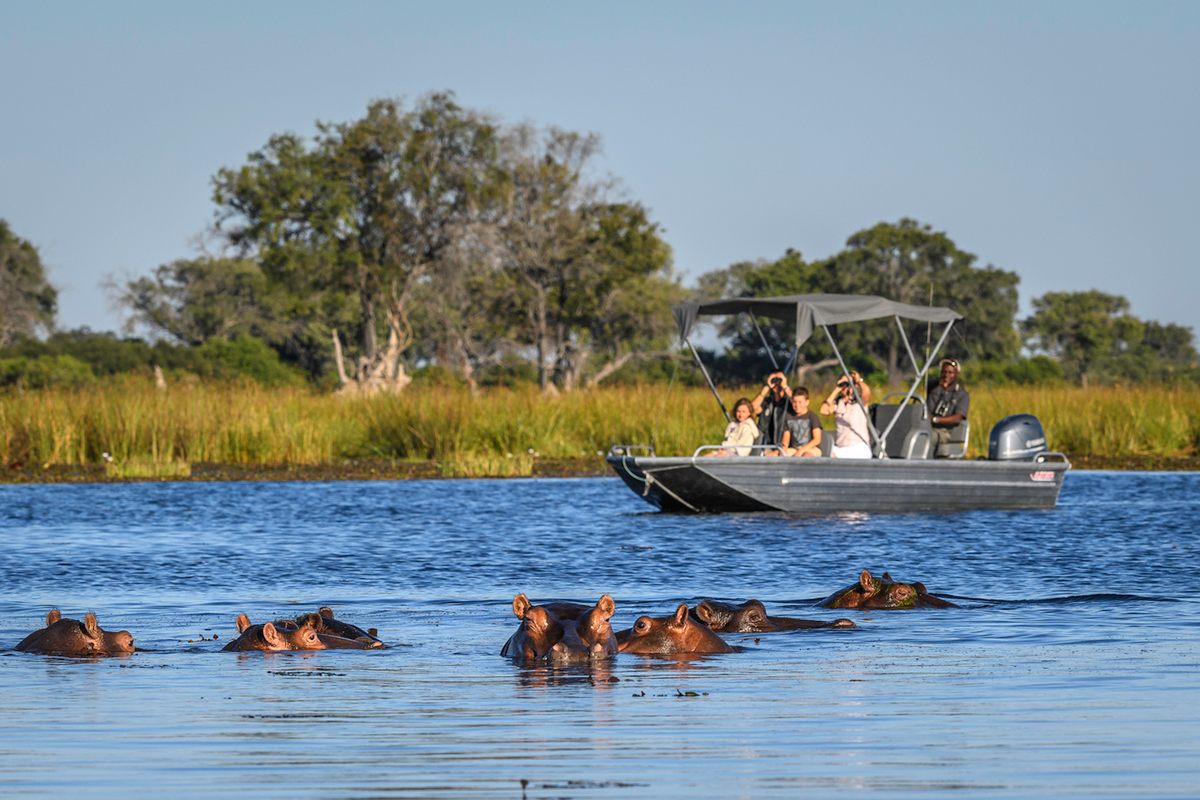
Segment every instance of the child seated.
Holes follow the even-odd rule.
[[[735,402],[733,412],[735,420],[728,424],[722,444],[722,449],[706,452],[704,456],[731,456],[736,455],[745,456],[751,453],[751,448],[760,433],[756,423],[751,419],[752,413],[752,406],[749,398],[740,398]]]
[[[810,400],[808,390],[804,387],[795,389],[791,397],[791,407],[788,414],[784,416],[784,431],[781,443],[786,456],[807,456],[816,457],[821,455],[820,445],[822,438],[822,424],[818,415],[809,408]],[[775,455],[779,453],[772,452],[767,454]]]

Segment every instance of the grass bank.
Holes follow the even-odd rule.
[[[603,468],[597,454],[615,443],[653,443],[660,455],[690,454],[698,444],[718,442],[725,422],[707,390],[664,386],[618,387],[547,397],[532,390],[497,389],[474,395],[459,389],[420,389],[395,397],[346,399],[294,387],[264,388],[256,384],[174,384],[162,392],[137,379],[82,388],[0,393],[0,479],[36,479],[35,473],[72,475],[96,479],[211,477],[262,470],[316,477],[331,471],[357,477],[365,463],[378,475],[507,476],[546,474],[538,465],[560,464],[559,474]],[[1040,417],[1052,448],[1094,465],[1168,465],[1200,454],[1200,398],[1194,392],[1166,386],[1097,389],[1009,387],[992,389],[972,387],[971,455],[984,454],[990,426],[1008,413],[1027,412]],[[727,402],[752,391],[722,393]]]

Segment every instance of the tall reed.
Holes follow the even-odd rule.
[[[368,457],[446,462],[444,474],[485,475],[528,474],[532,458],[594,455],[617,443],[654,445],[659,455],[689,455],[699,444],[719,442],[725,422],[707,390],[657,385],[607,388],[546,397],[533,390],[497,389],[474,395],[460,389],[433,388],[411,389],[398,396],[346,399],[297,388],[263,388],[255,384],[176,383],[160,393],[145,381],[130,379],[83,388],[0,393],[0,460],[35,465],[101,463],[106,452],[117,463],[329,464],[338,460]],[[986,454],[987,434],[999,417],[1018,412],[1033,413],[1043,422],[1052,449],[1088,456],[1188,456],[1200,450],[1200,397],[1189,391],[1163,385],[1132,388],[971,388],[971,456]],[[753,394],[752,390],[722,392],[728,405],[738,394]]]

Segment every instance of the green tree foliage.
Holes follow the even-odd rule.
[[[495,226],[503,290],[498,296],[498,311],[533,350],[543,390],[555,374],[563,388],[571,389],[582,380],[589,359],[598,354],[610,360],[592,379],[601,378],[627,361],[635,349],[665,343],[671,327],[668,307],[685,294],[671,275],[671,252],[640,203],[608,203],[604,198],[608,186],[587,179],[588,166],[599,151],[599,138],[552,128],[542,133],[524,125],[511,131],[504,151],[504,193]]]
[[[799,252],[790,249],[776,262],[741,263],[701,278],[701,291],[707,296],[762,296],[815,293],[870,294],[915,305],[948,306],[963,315],[960,340],[950,342],[950,353],[959,347],[976,359],[1004,359],[1016,356],[1020,343],[1014,325],[1017,308],[1017,274],[990,267],[975,267],[976,255],[960,250],[947,235],[905,217],[895,224],[881,223],[851,235],[842,251],[826,259],[806,263]],[[912,370],[894,320],[882,320],[845,326],[837,332],[838,346],[846,353],[856,353],[860,371],[871,372],[869,365],[878,364],[884,381],[895,383]],[[765,352],[752,321],[729,320],[722,332],[733,337],[734,353],[749,357],[761,368]],[[781,362],[790,354],[793,332],[790,325],[759,318],[763,334]],[[821,336],[814,336],[800,356],[802,364],[828,364],[833,353]],[[927,325],[905,323],[909,341],[918,351],[928,337]]]
[[[37,249],[30,243],[13,234],[7,222],[0,218],[0,347],[4,347],[20,335],[31,335],[38,331],[48,331],[52,329],[57,308],[57,291],[49,283]]]
[[[175,376],[191,375],[220,380],[249,379],[268,385],[304,383],[304,374],[280,360],[279,354],[260,339],[240,333],[229,339],[214,337],[197,346],[160,340],[152,344],[139,339],[119,339],[111,332],[101,333],[82,328],[53,334],[44,341],[30,337],[20,337],[10,347],[0,349],[0,360],[3,364],[0,385],[40,388],[51,386],[77,387],[116,375],[141,374],[149,380],[155,366]]]
[[[407,382],[400,359],[414,338],[409,312],[421,282],[450,262],[442,257],[468,232],[494,183],[495,127],[485,116],[460,108],[449,94],[431,94],[407,112],[399,100],[389,99],[372,102],[364,119],[337,125],[320,125],[321,135],[311,150],[295,135],[276,136],[240,170],[221,170],[214,180],[219,226],[244,255],[257,257],[265,274],[285,287],[293,298],[323,298],[330,290],[356,294],[360,316],[357,332],[361,345],[357,370],[342,382],[363,389],[399,389]],[[381,307],[388,344],[378,348]]]
[[[1165,379],[1196,370],[1198,358],[1191,330],[1183,326],[1142,321],[1131,314],[1128,299],[1091,289],[1086,292],[1052,292],[1032,300],[1034,313],[1020,324],[1027,348],[1050,355],[1060,362],[1068,379],[1078,379],[1085,389],[1093,379],[1144,381]]]
[[[228,339],[249,335],[263,340],[290,362],[317,376],[332,352],[329,336],[333,326],[356,323],[358,308],[353,297],[338,291],[290,292],[282,282],[270,278],[253,259],[203,257],[195,259],[182,259],[159,267],[152,277],[139,278],[117,289],[118,300],[132,313],[127,328],[139,324],[182,343],[201,345],[215,338]]]

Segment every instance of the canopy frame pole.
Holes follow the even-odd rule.
[[[894,315],[902,340],[905,346],[914,370],[919,370],[920,366],[908,339],[899,315]]]
[[[790,372],[798,353],[799,345],[796,345],[793,350],[785,366],[782,371],[784,372],[785,376]]]
[[[710,389],[714,395],[728,423],[733,422],[720,395],[696,350],[691,344],[689,340],[685,338],[684,342],[690,349],[695,360],[702,372]]]
[[[910,389],[903,400],[901,406],[907,405],[926,374],[933,360],[939,352],[955,322],[951,321],[943,332],[936,346],[923,367],[919,371]],[[885,442],[886,437],[899,420],[901,414],[896,414],[882,435]],[[927,408],[925,413],[929,413]]]
[[[765,349],[770,359],[775,370],[779,371],[779,366],[775,357],[763,334],[752,309],[749,312],[750,316],[755,328],[759,335]]]
[[[845,363],[827,324],[822,324],[821,327],[825,332],[828,340],[836,356],[845,376],[850,383],[850,387],[855,398],[858,403],[863,406],[864,412],[868,426],[869,432],[874,438],[876,443],[880,443],[882,441],[880,436],[873,423],[854,382],[850,378],[849,371]],[[885,458],[886,455],[881,446],[881,452]]]

